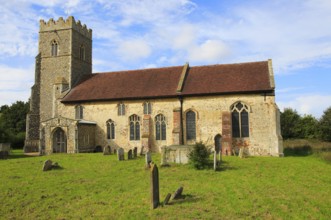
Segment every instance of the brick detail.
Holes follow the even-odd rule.
[[[173,132],[172,130],[173,138],[173,144],[176,145],[180,145],[182,142],[182,137],[181,120],[181,113],[180,108],[175,108],[173,111]]]
[[[222,154],[225,155],[231,155],[232,153],[232,128],[231,113],[226,111],[225,111],[223,112],[222,113]]]

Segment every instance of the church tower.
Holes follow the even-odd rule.
[[[83,78],[92,73],[92,30],[87,28],[86,25],[82,25],[80,21],[75,21],[74,17],[70,16],[65,20],[61,17],[55,22],[52,18],[47,22],[40,20],[39,41],[39,52],[36,58],[35,77],[35,83],[31,90],[30,111],[27,117],[26,139],[24,148],[26,152],[35,151],[39,148],[40,129],[40,122],[56,117],[54,106],[54,89],[62,91],[55,91],[61,93],[68,91],[80,82]],[[54,86],[60,82],[61,86]]]

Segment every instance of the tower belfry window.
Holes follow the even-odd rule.
[[[80,56],[80,60],[86,61],[85,60],[85,47],[86,46],[82,45],[80,47],[80,54],[79,52]]]
[[[57,56],[58,54],[58,43],[54,40],[53,39],[51,46],[51,55],[53,56]]]

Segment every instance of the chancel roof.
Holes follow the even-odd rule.
[[[66,103],[73,102],[99,101],[137,99],[160,98],[186,96],[214,95],[219,94],[244,93],[260,93],[273,92],[274,90],[272,69],[270,60],[266,61],[245,63],[187,67],[189,66],[179,66],[147,69],[111,72],[91,74],[90,77],[83,81],[71,90],[61,101]]]

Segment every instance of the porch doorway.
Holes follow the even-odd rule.
[[[53,134],[53,153],[66,153],[67,151],[67,147],[66,142],[67,144],[67,139],[65,133],[62,128],[57,128]]]

